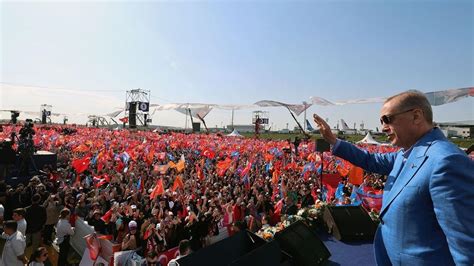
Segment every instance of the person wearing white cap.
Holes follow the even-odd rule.
[[[138,248],[139,240],[137,230],[138,232],[137,228],[138,226],[136,222],[132,220],[128,223],[129,232],[124,238],[122,242],[122,250],[134,250]]]

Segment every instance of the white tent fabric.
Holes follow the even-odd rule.
[[[298,116],[311,106],[313,104],[306,103],[308,102],[304,102],[301,104],[289,104],[277,101],[269,100],[263,100],[255,103],[255,105],[257,105],[261,107],[274,107],[281,106],[286,107],[293,112]]]
[[[357,142],[358,143],[371,144],[375,145],[379,145],[382,143],[377,142],[372,136],[369,131],[367,134],[361,141]]]
[[[243,137],[235,128],[231,133],[226,136],[233,137]]]

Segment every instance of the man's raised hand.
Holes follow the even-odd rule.
[[[313,114],[313,116],[314,122],[318,125],[321,134],[326,141],[332,145],[334,145],[336,142],[336,137],[332,132],[330,126],[320,117],[316,114]]]

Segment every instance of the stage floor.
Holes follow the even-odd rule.
[[[343,242],[339,241],[332,236],[325,232],[320,231],[316,233],[324,243],[330,252],[331,256],[328,261],[327,265],[363,265],[365,266],[376,265],[375,260],[373,246],[373,241],[359,241]]]

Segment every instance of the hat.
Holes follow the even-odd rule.
[[[129,222],[128,226],[130,230],[136,229],[137,227],[137,223],[136,222],[132,220],[132,221]]]
[[[135,205],[131,205],[132,210],[133,209],[136,209],[138,207]]]
[[[38,176],[34,176],[33,179],[32,177],[30,181],[32,182],[36,182],[41,183],[41,181],[39,177]]]

